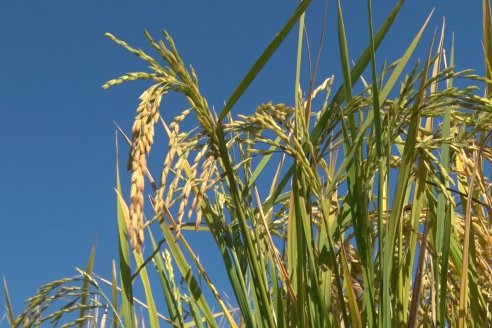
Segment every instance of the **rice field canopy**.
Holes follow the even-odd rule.
[[[80,314],[73,322],[81,325],[209,327],[447,327],[485,326],[492,321],[492,201],[490,192],[492,115],[490,63],[492,56],[490,2],[483,0],[483,35],[485,76],[477,75],[473,69],[457,70],[454,65],[454,42],[448,40],[444,23],[428,46],[420,41],[433,21],[430,14],[397,60],[381,67],[377,51],[403,8],[399,0],[380,26],[372,27],[372,1],[367,1],[368,43],[357,59],[349,56],[343,11],[349,5],[337,0],[337,21],[325,23],[338,32],[338,43],[329,45],[340,52],[340,75],[315,76],[317,63],[303,59],[317,56],[306,49],[306,10],[312,1],[304,0],[250,69],[220,111],[216,112],[202,93],[196,71],[183,60],[171,35],[164,30],[160,40],[145,32],[152,54],[137,48],[107,32],[106,37],[147,63],[149,71],[129,73],[105,83],[104,89],[134,80],[148,80],[151,86],[142,92],[131,132],[119,131],[119,138],[128,144],[128,176],[121,175],[117,158],[118,261],[111,278],[102,278],[92,273],[92,254],[87,270],[80,270],[80,276],[43,286],[20,316],[9,315],[12,324],[30,326],[57,319],[76,308]],[[285,102],[261,102],[249,115],[234,107],[289,33],[297,31],[298,42],[295,95],[286,95]],[[187,101],[187,108],[170,111],[163,100],[172,93]],[[68,303],[53,312],[54,299],[47,296],[48,292],[63,296]],[[310,70],[310,85],[302,85],[300,76],[304,68]],[[195,246],[199,238],[208,238],[207,251]],[[216,260],[202,263],[199,258],[212,251]],[[156,139],[166,140],[167,148],[153,148]],[[121,177],[129,180],[129,190],[122,190]],[[159,161],[157,169],[148,165],[151,157]]]

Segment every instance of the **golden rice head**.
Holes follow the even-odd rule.
[[[139,253],[144,240],[144,233],[143,229],[144,225],[143,215],[144,201],[144,190],[145,184],[144,175],[147,168],[146,156],[149,152],[153,143],[154,133],[154,126],[160,117],[158,111],[162,95],[165,90],[161,87],[154,86],[145,91],[140,97],[141,101],[137,109],[137,115],[132,130],[133,135],[130,155],[130,168],[132,172],[131,181],[130,204],[130,220],[129,235],[132,248]]]
[[[184,139],[187,135],[184,133],[179,134],[180,128],[180,124],[192,110],[186,109],[173,119],[173,121],[169,124],[169,128],[164,124],[169,137],[169,143],[168,147],[169,149],[165,157],[161,174],[161,182],[156,194],[156,213],[160,213],[163,209],[163,207],[170,207],[170,198],[167,196],[165,201],[163,196],[165,191],[168,178],[171,172],[172,165],[176,158],[176,156],[181,157],[184,151]],[[175,190],[171,190],[171,196],[168,188],[167,193],[171,197]]]
[[[199,190],[195,197],[191,206],[188,213],[189,218],[196,212],[195,228],[198,229],[203,214],[201,209],[203,200],[205,196],[206,191],[212,187],[214,183],[212,177],[215,167],[214,163],[215,163],[213,156],[207,156],[204,161],[202,165],[202,169],[200,175],[198,179]],[[207,153],[207,149],[205,147],[196,158],[199,158]]]

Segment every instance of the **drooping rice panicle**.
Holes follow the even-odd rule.
[[[154,86],[145,91],[140,97],[141,101],[137,109],[137,114],[132,129],[132,141],[128,168],[132,171],[131,180],[130,203],[130,221],[129,234],[132,248],[139,251],[144,241],[144,232],[143,228],[144,224],[143,216],[144,202],[145,172],[147,168],[147,161],[146,157],[150,152],[154,139],[154,125],[159,121],[159,108],[161,99],[166,90],[162,87],[158,86]]]

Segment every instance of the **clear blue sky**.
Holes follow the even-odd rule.
[[[0,271],[7,279],[15,310],[18,315],[25,299],[33,294],[40,285],[54,279],[76,274],[75,266],[84,267],[92,244],[97,240],[96,272],[108,277],[112,259],[117,257],[115,201],[115,171],[114,120],[128,132],[132,123],[138,96],[146,85],[141,83],[129,84],[104,91],[101,87],[104,82],[129,71],[145,69],[141,61],[103,36],[104,32],[110,32],[135,46],[148,49],[142,30],[147,29],[157,38],[164,27],[171,33],[185,61],[196,69],[203,92],[212,107],[219,109],[259,54],[286,21],[299,2],[294,0],[256,1],[59,1],[20,1],[6,0],[0,2],[0,74],[0,226]],[[457,67],[483,71],[481,37],[481,1],[437,0],[407,1],[393,29],[377,56],[380,66],[385,59],[391,62],[400,56],[432,8],[436,10],[419,52],[422,58],[435,28],[440,26],[444,15],[447,20],[447,38],[455,31]],[[255,105],[269,100],[292,103],[295,65],[296,32],[291,35],[235,109],[251,111]],[[364,1],[342,1],[346,20],[350,54],[355,60],[368,41]],[[319,74],[320,78],[335,74],[336,81],[340,82],[336,27],[335,0],[329,0],[327,30]],[[323,12],[323,1],[314,0],[307,17],[312,50],[316,50]],[[374,0],[375,22],[377,27],[396,1]],[[165,108],[174,116],[180,108]],[[0,316],[4,308],[3,295],[0,299]]]

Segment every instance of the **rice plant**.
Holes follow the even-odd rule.
[[[78,311],[66,325],[92,326],[261,327],[486,327],[492,320],[492,202],[487,171],[492,159],[491,135],[492,113],[491,89],[492,29],[490,2],[483,0],[483,39],[486,76],[480,77],[469,70],[455,71],[452,45],[445,52],[444,27],[417,64],[409,61],[429,23],[430,15],[397,61],[378,70],[377,50],[399,14],[403,1],[398,1],[380,28],[373,30],[371,0],[367,1],[369,45],[352,64],[348,51],[341,1],[337,1],[339,47],[343,76],[328,76],[319,86],[302,86],[300,80],[304,42],[304,13],[312,1],[304,0],[251,68],[219,113],[214,112],[201,92],[195,70],[183,62],[172,37],[164,31],[161,42],[146,32],[145,37],[156,53],[154,57],[108,33],[107,37],[149,64],[149,71],[129,73],[106,83],[104,89],[133,80],[148,80],[153,84],[142,93],[131,133],[128,137],[122,130],[119,140],[126,140],[129,148],[130,192],[122,191],[118,164],[116,189],[119,239],[119,265],[109,280],[92,273],[92,259],[78,277],[45,285],[17,318],[8,310],[12,326],[35,326],[45,322],[56,323],[66,313]],[[285,38],[297,25],[299,42],[295,103],[260,103],[252,115],[234,111],[236,103]],[[199,251],[190,246],[190,238],[200,238],[207,233],[221,257],[222,276],[211,276],[199,259]],[[183,96],[190,106],[171,118],[161,108],[161,100],[171,92]],[[55,298],[48,293],[68,293],[66,304],[53,312],[48,311]],[[153,155],[162,160],[161,170],[152,173],[146,161]],[[151,151],[155,136],[168,140],[168,149]],[[226,296],[216,285],[226,278],[234,294]],[[192,116],[199,125],[191,130],[183,123]],[[134,292],[138,280],[145,300],[140,301]],[[266,177],[272,182],[266,186],[260,180]]]

